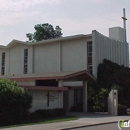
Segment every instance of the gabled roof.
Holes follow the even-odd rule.
[[[69,36],[63,37],[52,39],[44,40],[36,42],[25,42],[17,40],[12,40],[8,45],[4,46],[0,45],[0,48],[7,49],[5,48],[10,48],[18,44],[33,45],[37,45],[41,44],[52,43],[60,41],[64,41],[76,39],[85,38],[90,37],[93,35],[91,34],[85,35],[81,34],[79,35]]]
[[[0,78],[3,79],[9,79],[15,81],[23,81],[38,80],[56,80],[71,81],[88,81],[95,80],[97,79],[88,72],[89,71],[84,70],[83,71],[63,72],[56,72],[50,73],[34,74],[25,74],[21,75],[7,76],[1,76]]]
[[[0,48],[7,49],[5,48],[10,48],[18,44],[24,44],[28,45],[27,42],[25,42],[17,40],[13,40],[6,46],[0,45]]]

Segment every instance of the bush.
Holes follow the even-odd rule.
[[[12,82],[8,80],[2,80],[1,78],[0,83],[0,125],[16,124],[21,122],[22,120],[26,119],[29,113],[28,111],[31,106],[32,100],[32,96],[28,93],[29,92],[20,87],[14,82]]]
[[[49,116],[49,110],[47,110],[39,109],[35,111],[35,113],[41,115],[42,118],[45,118]]]
[[[42,116],[40,114],[36,113],[31,113],[29,116],[29,120],[35,120],[42,119]]]
[[[55,109],[39,109],[34,112],[35,113],[39,115],[43,118],[57,117],[61,116],[65,116],[65,110],[61,108],[57,108]]]
[[[127,115],[127,107],[124,105],[118,104],[118,115]]]
[[[99,64],[98,68],[97,79],[97,88],[105,88],[109,90],[109,91],[111,90],[111,86],[116,85],[120,86],[118,88],[118,96],[119,94],[118,98],[119,104],[121,104],[127,105],[125,104],[123,103],[124,101],[129,102],[130,100],[130,86],[129,88],[130,84],[130,68],[128,67],[124,67],[122,64],[121,66],[115,63],[114,63],[111,61],[104,59],[102,64]],[[130,104],[128,104],[127,106],[129,105],[130,107]]]
[[[55,114],[56,112],[56,116],[65,116],[66,114],[65,110],[60,108],[56,108],[57,109],[54,109]]]
[[[108,89],[102,88],[101,88],[99,92],[95,97],[95,101],[94,104],[93,109],[98,112],[99,111],[100,112],[104,112],[108,111],[107,106],[107,104],[108,92],[109,94]]]

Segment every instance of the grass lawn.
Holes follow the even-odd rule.
[[[4,126],[0,127],[0,129],[5,128],[15,127],[29,125],[34,125],[39,124],[52,123],[61,122],[65,121],[76,120],[79,118],[75,116],[66,116],[64,117],[57,117],[45,119],[32,121],[25,122],[21,124],[16,125]]]

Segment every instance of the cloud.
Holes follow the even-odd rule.
[[[1,0],[0,1],[0,11],[1,11],[0,15],[1,19],[0,22],[0,26],[8,26],[13,25],[21,21],[23,21],[28,20],[31,16],[33,20],[35,18],[39,15],[39,16],[42,15],[43,12],[40,10],[43,5],[44,8],[44,5],[55,5],[59,4],[61,0],[3,0],[5,1]]]
[[[5,12],[8,11],[21,11],[21,10],[29,8],[37,5],[46,4],[59,4],[60,2],[60,0],[3,0],[5,1],[1,0],[0,1],[0,10],[5,11]]]

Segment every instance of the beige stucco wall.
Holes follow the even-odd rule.
[[[86,70],[87,68],[87,40],[85,39],[81,39],[77,40],[69,41],[62,42],[62,62],[61,60],[62,67],[62,71],[73,71]]]
[[[28,73],[32,73],[32,47],[30,46],[20,44],[16,44],[18,45],[12,47],[12,48],[9,49],[9,64],[10,68],[9,69],[9,73],[10,75],[14,74],[18,75],[16,74],[23,74],[24,62],[24,49],[28,49]]]
[[[17,84],[21,86],[35,86],[35,81],[18,81]]]
[[[27,45],[19,43],[20,44],[16,44],[10,48],[2,49],[0,49],[0,62],[1,60],[1,56],[2,52],[3,52],[7,53],[4,55],[6,56],[5,60],[5,75],[16,75],[23,74],[24,64],[24,49],[28,49],[28,72],[29,74],[34,73],[54,72],[65,71],[75,71],[86,70],[87,68],[87,41],[89,41],[93,39],[91,38],[79,38],[81,39],[63,41],[51,43],[42,44],[32,45]],[[0,70],[1,73],[1,68]],[[1,63],[0,66],[1,67]]]
[[[56,43],[52,44],[38,45],[34,46],[34,73],[38,73],[51,72],[55,72],[60,71],[59,69],[60,67],[60,62],[59,64],[60,56],[59,51],[60,47],[59,49],[60,46],[59,43]]]
[[[51,91],[49,92],[52,97],[53,95],[55,99],[51,99],[50,97],[49,106],[48,108],[47,103],[47,91],[31,91],[33,96],[32,108],[29,110],[32,112],[38,109],[52,109],[60,107],[58,105],[58,92],[56,91]]]
[[[92,43],[93,41],[93,47],[92,45],[93,53],[92,61],[93,63],[93,73],[96,78],[97,76],[97,68],[99,64],[103,62],[103,59],[107,59],[120,65],[123,65],[127,67],[129,66],[129,45],[128,43],[113,39],[110,38],[105,36],[94,30],[92,33],[93,38]]]
[[[14,75],[12,74],[16,75],[23,74],[24,64],[24,49],[28,49],[28,72],[29,74],[33,72],[33,46],[30,46],[22,44],[16,44],[16,45],[10,48],[6,49],[0,49],[0,62],[2,59],[2,52],[5,52],[5,75]],[[1,64],[0,63],[0,68],[1,68]],[[1,73],[1,69],[0,70],[0,75]]]
[[[112,27],[114,28],[109,28],[109,37],[117,40],[123,41],[127,40],[125,38],[125,33],[126,33],[125,29],[124,29],[120,27]]]
[[[97,68],[100,62],[101,64],[104,58],[105,58],[119,64],[120,65],[124,64],[125,66],[129,66],[129,47],[128,43],[126,43],[112,39],[109,38],[104,36],[96,31],[92,31],[92,37],[84,37],[76,39],[72,39],[43,44],[31,45],[27,45],[19,43],[20,44],[16,44],[10,48],[8,48],[4,49],[0,48],[0,62],[1,60],[1,56],[2,52],[6,52],[5,57],[6,55],[5,62],[5,75],[16,75],[23,74],[23,70],[24,66],[23,64],[24,56],[24,49],[28,49],[28,72],[29,74],[34,73],[55,72],[64,71],[74,71],[87,70],[87,41],[92,41],[93,55],[93,73],[95,77],[97,74]],[[1,73],[1,63],[0,65],[0,75]],[[77,84],[79,85],[83,84],[81,82]]]

